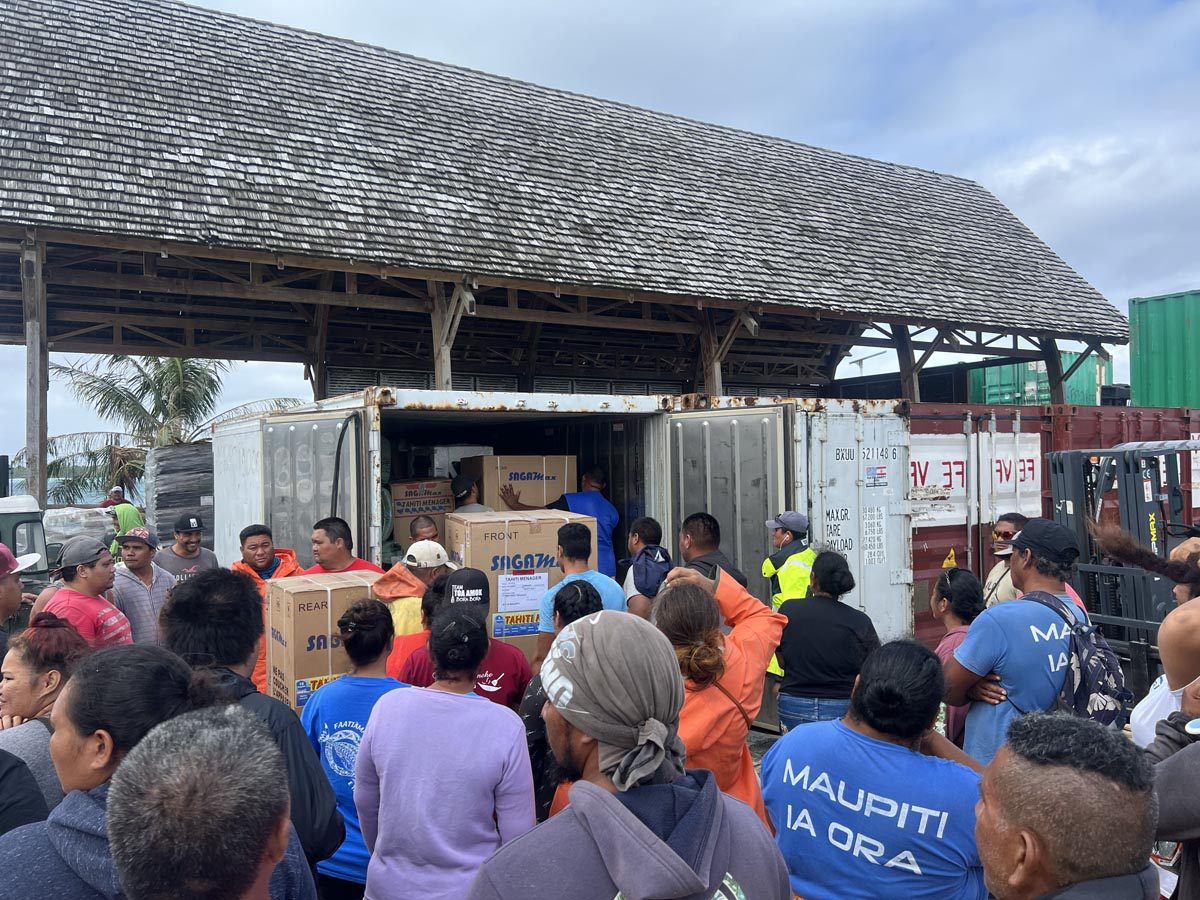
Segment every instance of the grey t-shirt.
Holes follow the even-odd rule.
[[[206,548],[201,547],[197,556],[189,558],[181,556],[175,553],[172,545],[158,550],[154,558],[154,563],[174,575],[177,581],[185,581],[204,571],[212,570],[221,568],[214,553]]]
[[[455,512],[460,513],[490,513],[495,511],[492,507],[477,503],[471,503],[456,508]]]
[[[52,810],[62,801],[64,794],[49,751],[50,730],[44,722],[35,719],[14,727],[0,730],[0,749],[8,751],[25,762],[33,775],[44,797],[48,809]]]

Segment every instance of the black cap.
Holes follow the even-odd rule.
[[[1072,565],[1080,555],[1079,545],[1073,532],[1059,523],[1043,518],[1031,518],[1025,525],[1011,540],[997,543],[1007,544],[1017,550],[1029,549],[1034,555],[1062,565]]]
[[[189,532],[202,531],[204,526],[201,518],[196,514],[185,514],[176,519],[174,526],[174,532],[178,532],[185,533]]]
[[[482,571],[472,568],[463,568],[452,572],[448,575],[445,588],[445,600],[447,604],[462,603],[475,603],[490,604],[490,586],[487,576]]]
[[[459,474],[454,477],[451,482],[451,488],[455,500],[461,500],[466,497],[477,480],[472,476],[467,474]]]

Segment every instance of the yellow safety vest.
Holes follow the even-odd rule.
[[[806,598],[808,594],[811,582],[812,567],[817,555],[810,545],[783,557],[790,547],[789,544],[763,562],[762,575],[769,579],[773,590],[771,601],[773,610],[777,611],[786,600]],[[784,672],[773,655],[767,672],[782,678]]]

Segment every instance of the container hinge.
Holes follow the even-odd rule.
[[[890,584],[895,585],[911,585],[913,582],[913,573],[912,569],[896,569],[890,571]]]
[[[892,516],[912,516],[912,505],[910,501],[906,500],[899,500],[888,502],[888,514]]]

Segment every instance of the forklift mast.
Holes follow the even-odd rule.
[[[1091,617],[1116,652],[1130,663],[1130,687],[1139,698],[1147,691],[1152,674],[1158,673],[1157,644],[1158,625],[1174,605],[1173,583],[1134,566],[1123,565],[1102,555],[1088,528],[1089,521],[1116,523],[1163,557],[1182,541],[1187,529],[1167,526],[1191,525],[1192,510],[1179,476],[1182,453],[1200,452],[1200,441],[1129,442],[1109,449],[1060,451],[1047,454],[1055,519],[1075,533],[1082,552],[1073,585],[1085,601]]]

